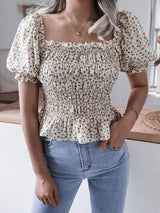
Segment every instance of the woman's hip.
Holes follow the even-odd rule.
[[[107,146],[105,147],[104,151],[100,151],[100,141],[89,142],[85,144],[81,144],[76,141],[68,141],[70,140],[60,141],[44,137],[41,137],[42,141],[43,151],[44,157],[50,172],[52,175],[57,174],[65,176],[71,176],[76,177],[87,178],[95,175],[102,172],[113,169],[116,167],[127,172],[129,165],[129,153],[127,145],[125,141],[122,147],[118,149],[113,149]]]

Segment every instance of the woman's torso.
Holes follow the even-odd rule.
[[[118,77],[119,67],[119,55],[117,49],[118,47],[116,31],[113,38],[104,42],[89,41],[81,42],[62,42],[50,39],[51,40],[46,39],[45,36],[44,22],[42,15],[38,14],[42,34],[41,51],[41,65],[39,78],[44,96],[44,106],[41,111],[39,116],[40,118],[40,122],[41,136],[45,136],[62,140],[68,139],[78,141],[81,143],[85,143],[89,141],[95,141],[99,139],[103,140],[110,136],[109,129],[110,123],[120,118],[121,114],[111,105],[110,94],[115,82]]]

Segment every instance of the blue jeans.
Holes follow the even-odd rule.
[[[123,146],[117,149],[113,149],[107,146],[103,152],[100,151],[100,141],[90,142],[84,144],[80,144],[76,141],[58,141],[45,137],[41,137],[42,141],[44,157],[51,176],[53,177],[56,183],[57,187],[60,204],[58,207],[48,206],[42,203],[37,197],[34,192],[31,208],[31,213],[69,213],[70,208],[77,192],[83,179],[87,178],[90,196],[91,207],[92,213],[123,213],[126,195],[129,176],[129,153],[126,141],[124,141]]]

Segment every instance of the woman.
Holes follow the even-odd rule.
[[[35,190],[31,209],[31,213],[68,213],[78,189],[83,179],[87,178],[89,187],[92,213],[123,213],[129,173],[129,154],[125,140],[136,120],[146,100],[148,89],[147,77],[145,68],[148,66],[148,62],[156,58],[156,54],[151,48],[138,19],[134,14],[126,10],[118,11],[115,0],[94,1],[90,0],[56,0],[47,8],[41,8],[26,16],[20,23],[7,59],[7,69],[16,74],[14,78],[18,80],[20,103],[21,121],[34,172],[36,176]],[[110,103],[110,93],[115,82],[118,77],[118,71],[126,72],[130,85],[131,90],[126,110],[123,116]],[[38,92],[40,87],[42,89],[44,105],[40,112],[38,112]]]

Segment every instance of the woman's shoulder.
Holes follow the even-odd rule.
[[[118,10],[117,13],[118,15],[123,16],[130,16],[134,15],[134,13],[128,10],[124,9],[122,10]]]
[[[117,18],[122,18],[126,19],[129,18],[136,17],[135,13],[125,9],[123,10],[118,10],[117,13]]]
[[[40,14],[38,12],[35,12],[28,14],[24,17],[23,17],[19,23],[18,29],[21,31],[22,29],[25,30],[25,29],[27,30],[37,28],[41,27],[40,26]]]
[[[121,26],[125,28],[125,27],[129,26],[131,27],[137,25],[137,27],[140,23],[139,19],[138,18],[135,13],[128,10],[118,10],[117,15],[117,23]]]
[[[25,42],[30,39],[38,39],[38,37],[42,40],[41,36],[42,37],[43,36],[42,32],[42,28],[40,20],[40,14],[38,12],[35,12],[28,14],[20,20],[20,21],[17,28],[15,36],[15,40],[20,43],[21,42]]]

